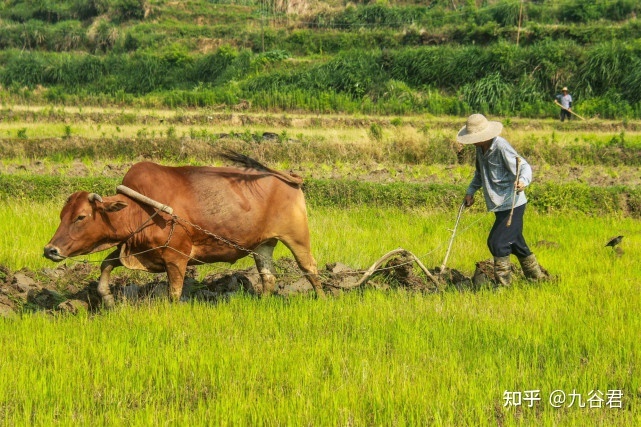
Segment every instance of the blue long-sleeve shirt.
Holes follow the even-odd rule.
[[[572,107],[573,97],[569,94],[560,94],[558,95],[557,96],[558,102],[560,103],[563,108],[568,109]]]
[[[482,187],[488,211],[501,211],[511,209],[514,192],[514,185],[516,178],[516,157],[520,158],[520,167],[519,178],[527,187],[532,181],[532,168],[503,137],[497,136],[484,154],[481,147],[476,147],[476,171],[465,195],[472,195]],[[525,193],[522,191],[516,194],[515,208],[528,202]]]

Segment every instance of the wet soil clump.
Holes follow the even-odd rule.
[[[98,311],[102,308],[101,299],[97,291],[99,268],[95,264],[79,263],[34,271],[26,269],[12,271],[5,266],[0,265],[0,317],[13,317],[20,313],[37,311],[51,314],[64,312],[73,314]],[[355,269],[339,262],[327,264],[319,273],[326,293],[337,296],[344,292],[355,291],[369,288],[384,290],[401,288],[416,292],[433,293],[451,290],[458,291],[478,290],[482,285],[475,285],[474,276],[468,276],[460,271],[447,269],[441,273],[438,268],[430,270],[431,279],[407,258],[399,256],[389,260],[363,282],[364,271]],[[255,267],[242,270],[225,270],[209,274],[201,279],[197,279],[197,269],[190,267],[185,277],[182,299],[214,302],[225,299],[236,293],[242,292],[253,295],[262,295],[262,286],[258,272]],[[111,288],[117,303],[134,303],[154,298],[167,298],[168,290],[166,275],[134,272],[124,269],[111,276]],[[286,297],[298,294],[313,294],[313,289],[292,258],[281,258],[275,262],[277,285],[274,293],[279,296]],[[484,284],[493,278],[488,277]]]

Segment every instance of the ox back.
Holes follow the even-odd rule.
[[[226,240],[234,241],[240,247],[252,250],[260,244],[272,238],[276,238],[307,234],[307,216],[304,196],[301,190],[268,173],[254,170],[242,170],[234,168],[194,167],[169,167],[147,162],[133,165],[123,179],[124,185],[174,209],[174,214]],[[189,236],[193,241],[191,256],[203,262],[232,262],[249,254],[206,234],[192,229]]]

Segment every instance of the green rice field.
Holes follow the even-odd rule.
[[[0,320],[0,367],[5,374],[0,381],[0,414],[5,425],[147,425],[161,422],[171,425],[578,425],[633,425],[639,422],[640,365],[641,347],[638,340],[641,273],[638,220],[580,215],[547,215],[526,213],[526,236],[543,265],[559,280],[535,285],[520,280],[510,289],[424,294],[402,290],[353,292],[323,300],[304,297],[258,299],[242,294],[217,304],[198,302],[174,304],[156,300],[136,305],[119,305],[115,310],[94,315],[50,316],[26,313],[17,318]],[[383,253],[400,246],[419,254],[428,267],[441,264],[455,213],[422,211],[365,208],[310,208],[314,252],[320,264],[337,261],[365,269]],[[55,204],[2,204],[0,264],[37,269],[50,265],[39,253],[58,223]],[[481,212],[464,213],[448,266],[471,274],[475,261],[489,257],[483,241],[493,218]],[[541,399],[506,407],[506,396],[528,391]],[[621,256],[604,246],[610,234],[625,234]],[[570,394],[580,395],[587,407],[570,406]],[[569,399],[563,404],[549,402],[561,390]],[[541,241],[558,243],[556,247],[535,247]]]

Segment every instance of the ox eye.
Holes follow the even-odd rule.
[[[84,220],[86,217],[86,215],[79,215],[74,221],[74,222],[78,222]]]

